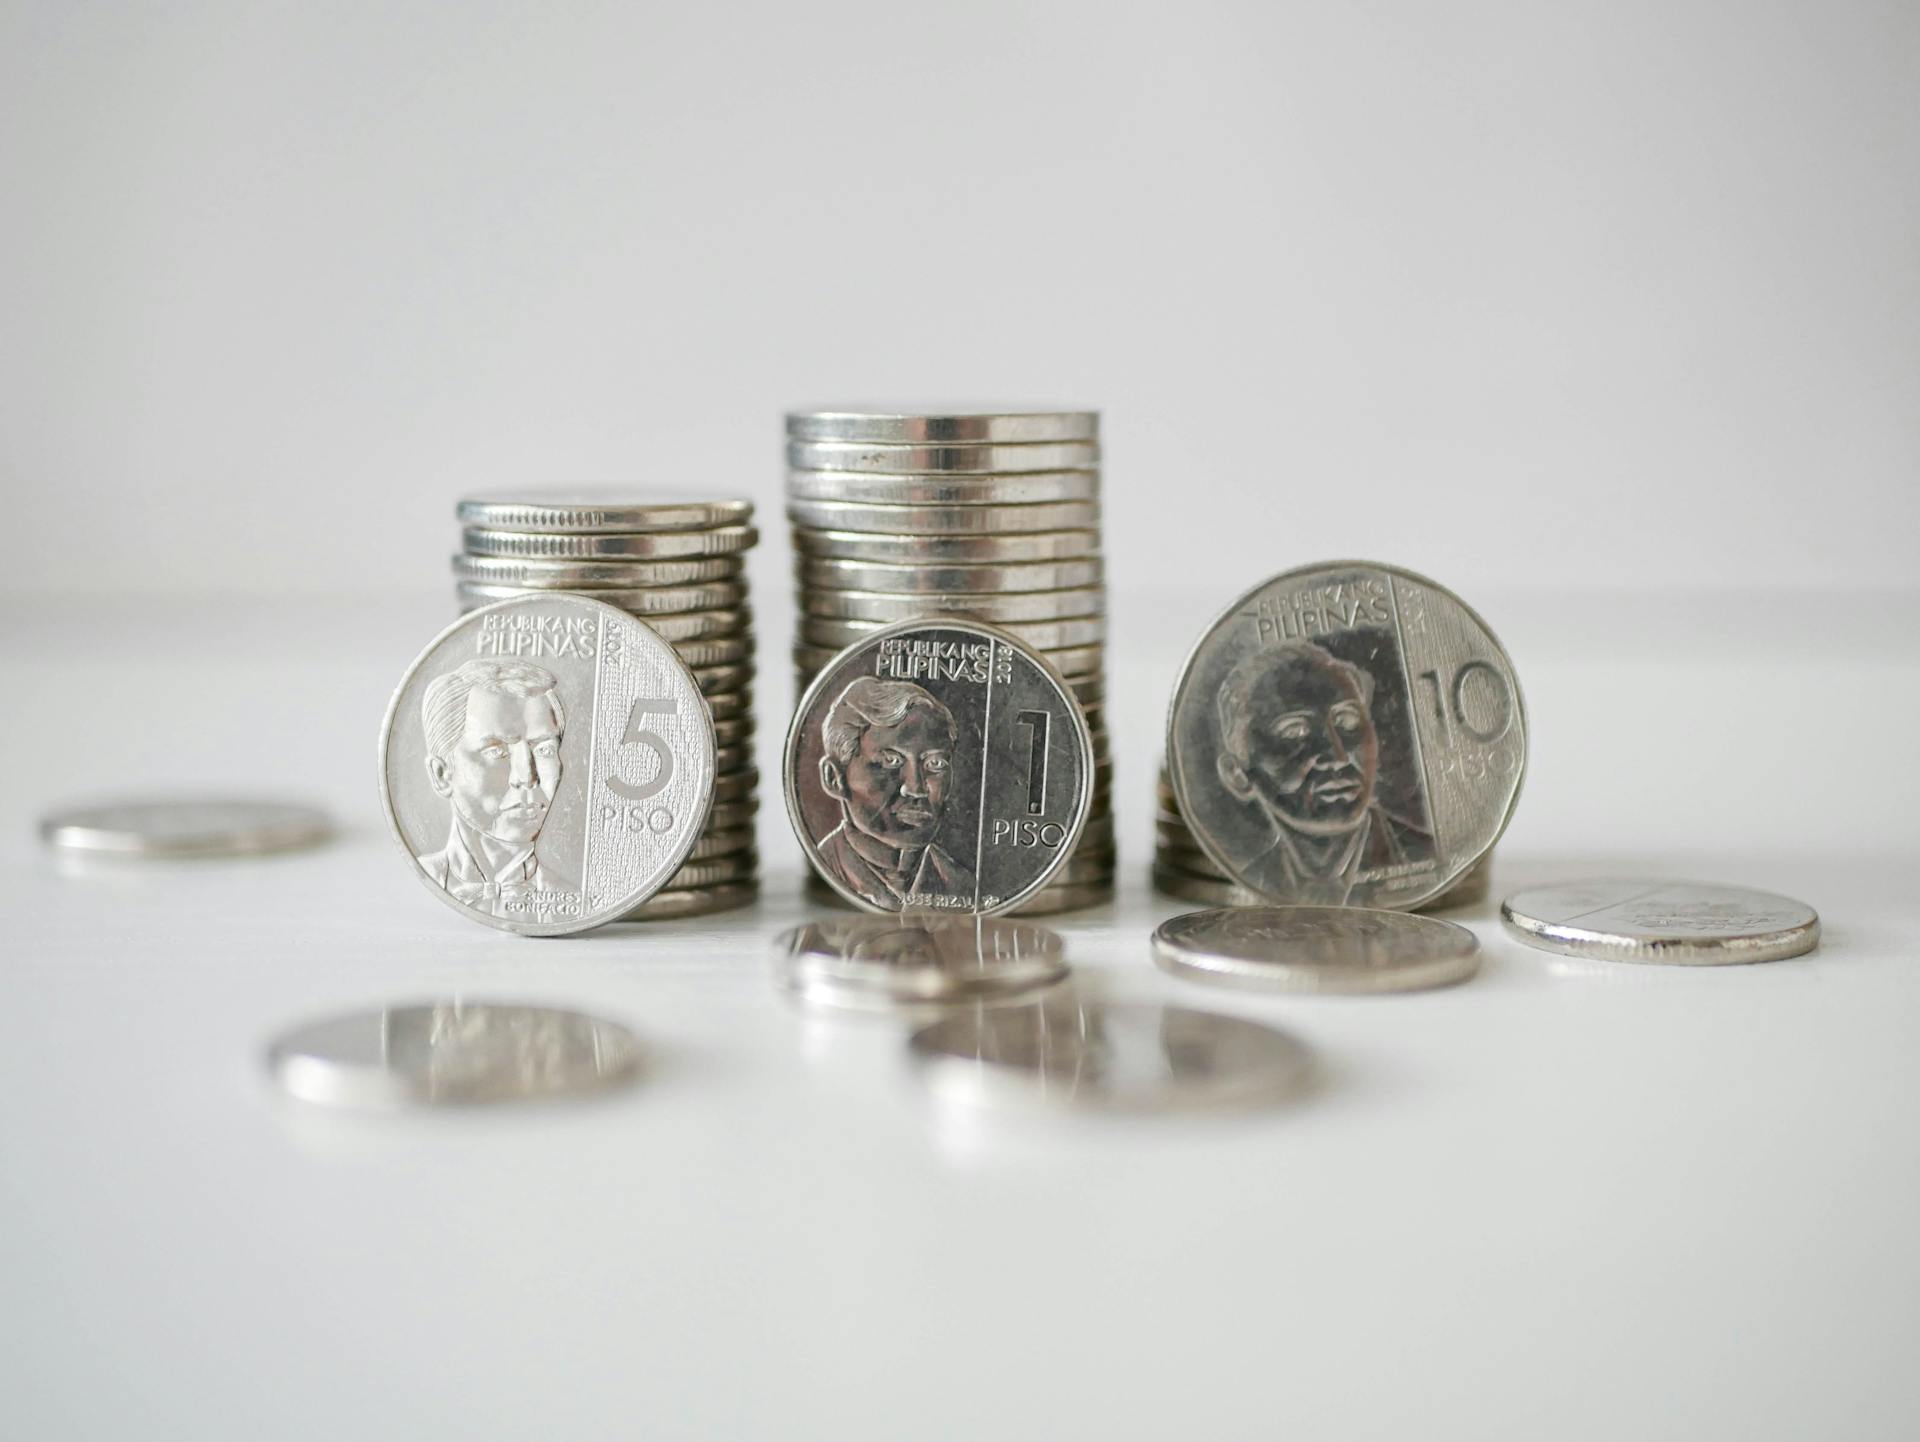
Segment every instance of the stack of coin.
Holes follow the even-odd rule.
[[[794,545],[799,618],[794,653],[800,692],[841,649],[889,623],[933,616],[964,616],[996,626],[1038,651],[1060,672],[1085,711],[1097,758],[1092,811],[1076,848],[1048,885],[1016,909],[1021,915],[1047,914],[1110,900],[1115,868],[1110,746],[1105,716],[1106,591],[1100,532],[1098,414],[1090,411],[936,410],[913,414],[880,409],[842,408],[788,414],[788,512]]]
[[[706,825],[681,869],[659,891],[623,919],[639,920],[704,914],[745,904],[758,895],[756,832],[759,775],[753,763],[755,649],[744,554],[757,542],[752,501],[736,498],[647,498],[627,491],[576,491],[465,498],[457,507],[465,544],[452,563],[462,611],[512,597],[559,590],[577,592],[629,612],[666,641],[691,670],[712,716],[716,753],[713,801]]]

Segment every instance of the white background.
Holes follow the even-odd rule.
[[[835,7],[0,4],[0,467],[11,543],[0,576],[0,712],[9,746],[0,901],[0,1436],[30,1438],[950,1438],[1899,1439],[1919,1436],[1920,772],[1908,733],[1920,706],[1920,10],[1910,3]],[[1227,1009],[1293,1030],[1320,1059],[1316,1094],[1273,1116],[1024,1125],[931,1108],[904,1067],[897,1027],[803,1018],[767,985],[767,938],[805,915],[798,856],[767,787],[762,903],[722,917],[538,945],[465,925],[423,896],[377,816],[371,744],[392,684],[451,612],[452,501],[465,490],[589,479],[758,497],[761,767],[777,776],[790,623],[778,413],[791,403],[945,394],[1103,407],[1121,899],[1059,923],[1088,993]],[[1346,553],[1427,571],[1480,608],[1516,658],[1533,724],[1528,784],[1495,866],[1495,890],[1594,874],[1697,875],[1788,891],[1821,909],[1827,938],[1809,959],[1720,971],[1580,965],[1520,947],[1480,905],[1481,978],[1416,998],[1287,1000],[1202,991],[1148,966],[1146,933],[1181,907],[1145,886],[1161,713],[1188,643],[1229,598],[1279,569]],[[258,1065],[268,1036],[323,1011],[449,994],[558,1000],[632,1024],[649,1058],[643,1086],[596,1106],[382,1119],[322,1113],[276,1099]],[[32,819],[76,795],[207,787],[309,795],[341,818],[336,846],[268,862],[74,870],[36,844]]]

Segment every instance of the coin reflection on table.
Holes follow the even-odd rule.
[[[979,1105],[1084,1108],[1103,1111],[1140,1112],[1226,1107],[1283,1101],[1303,1092],[1310,1076],[1310,1050],[1287,1033],[1248,1019],[1182,1007],[1093,1003],[1069,994],[1018,1007],[970,1010],[939,1020],[913,1035],[909,1048],[927,1085],[939,1098]]]
[[[805,1003],[859,1010],[890,1010],[1023,997],[1061,981],[1068,974],[1062,937],[1042,926],[983,916],[872,916],[839,917],[813,922],[775,938],[775,981],[784,990]]]
[[[385,1108],[506,1102],[589,1094],[625,1084],[637,1075],[641,1058],[637,1038],[623,1025],[577,1012],[531,1005],[441,1001],[342,1014],[298,1027],[271,1043],[267,1057],[269,1071],[285,1090],[304,1101],[344,1107]]]

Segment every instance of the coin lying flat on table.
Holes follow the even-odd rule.
[[[813,922],[775,938],[775,984],[805,1001],[858,1010],[890,1010],[1023,996],[1052,985],[1068,975],[1062,938],[1042,927],[986,916],[851,916]]]
[[[1695,882],[1629,879],[1580,882],[1526,889],[1508,898],[1501,906],[1502,921],[1511,933],[1532,946],[1570,956],[1631,962],[1685,965],[1717,965],[1780,960],[1810,952],[1820,941],[1820,921],[1814,909],[1791,898],[1747,888]]]
[[[792,471],[787,478],[787,495],[801,499],[927,506],[1005,504],[1096,500],[1099,493],[1099,473],[1090,469],[991,475],[894,475],[854,471]]]
[[[71,851],[152,859],[234,857],[303,848],[327,841],[333,833],[332,819],[319,809],[295,803],[223,797],[141,798],[65,807],[46,815],[39,824],[41,837],[47,844]]]
[[[1526,717],[1511,661],[1479,617],[1443,587],[1397,567],[1341,561],[1283,573],[1242,596],[1208,629],[1186,663],[1169,712],[1168,768],[1179,814],[1224,876],[1275,903],[1416,908],[1452,885],[1493,847],[1513,813],[1526,761]]]
[[[959,618],[905,622],[876,631],[836,655],[820,670],[796,710],[786,747],[785,787],[792,824],[815,870],[849,901],[880,911],[931,910],[992,913],[1012,908],[1041,887],[1071,852],[1089,811],[1094,769],[1091,737],[1078,704],[1058,676],[1027,647],[995,628]]]
[[[917,474],[988,473],[1003,474],[1084,469],[1099,465],[1099,444],[1088,441],[1010,444],[902,445],[870,442],[788,441],[787,462],[794,471],[871,472],[896,475]]]
[[[1361,994],[1406,991],[1451,985],[1474,976],[1479,966],[1479,946],[1473,932],[1456,924],[1409,913],[1360,908],[1299,906],[1295,907],[1236,907],[1193,912],[1164,921],[1152,935],[1152,951],[1157,964],[1174,975],[1235,987],[1296,992]]]
[[[892,408],[850,406],[838,408],[789,413],[786,418],[787,435],[793,439],[903,444],[999,442],[1009,444],[1049,443],[1098,440],[1099,412],[1083,410],[1040,410],[1016,407],[925,407],[914,413]]]
[[[1134,1112],[1225,1106],[1281,1099],[1301,1091],[1310,1074],[1310,1052],[1290,1035],[1252,1020],[1185,1008],[1085,1003],[1069,995],[1020,1006],[975,1010],[939,1020],[914,1035],[909,1048],[927,1085],[943,1098],[976,1104],[1051,1105]]]
[[[584,560],[625,558],[655,560],[732,555],[752,548],[759,536],[752,526],[731,526],[704,530],[651,533],[557,533],[507,531],[468,527],[463,533],[463,545],[468,555],[530,560]]]
[[[687,858],[715,796],[715,747],[710,717],[686,664],[638,618],[578,594],[553,592],[504,601],[470,612],[432,641],[403,676],[380,730],[381,796],[392,829],[422,884],[441,901],[482,924],[527,935],[559,935],[585,930],[628,913],[665,884]]]
[[[511,497],[465,498],[458,503],[455,516],[464,525],[503,531],[583,533],[600,532],[651,532],[709,529],[743,524],[753,517],[752,502],[738,498],[660,497],[652,500],[636,499],[631,489],[581,490],[527,491]]]
[[[1074,559],[1099,559],[1099,531],[1087,528],[974,535],[905,535],[795,524],[791,532],[795,551],[804,558],[837,558],[864,562],[915,566],[977,563],[1013,565]]]
[[[308,1102],[347,1107],[377,1108],[492,1103],[591,1094],[631,1082],[640,1072],[640,1049],[634,1034],[622,1025],[576,1012],[530,1005],[449,1001],[400,1006],[332,1017],[293,1029],[273,1042],[266,1055],[270,1074],[288,1093]]]

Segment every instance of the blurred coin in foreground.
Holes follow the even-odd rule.
[[[1088,1003],[1068,994],[1021,1006],[974,1010],[937,1021],[913,1035],[909,1048],[927,1085],[941,1098],[973,1104],[1071,1107],[1130,1112],[1218,1107],[1279,1100],[1302,1091],[1310,1074],[1310,1052],[1289,1034],[1247,1019],[1186,1008]]]
[[[774,942],[776,984],[806,1001],[862,1011],[1022,996],[1051,985],[1067,976],[1062,938],[1045,928],[992,917],[938,917],[848,916],[813,922],[780,935]]]
[[[1820,941],[1818,913],[1804,903],[1768,892],[1717,884],[1643,879],[1586,881],[1527,889],[1510,896],[1501,906],[1502,921],[1511,933],[1536,948],[1580,958],[1680,965],[1718,965],[1781,960],[1811,951]]]
[[[638,1075],[641,1052],[635,1035],[622,1025],[573,1011],[518,1004],[445,1001],[399,1006],[335,1016],[293,1029],[270,1044],[266,1062],[275,1081],[290,1094],[308,1102],[345,1107],[376,1108],[493,1103],[591,1094],[627,1083]]]
[[[1455,984],[1472,976],[1479,967],[1479,946],[1473,932],[1452,923],[1408,913],[1359,908],[1302,906],[1298,907],[1235,907],[1194,912],[1172,918],[1158,926],[1150,942],[1155,961],[1170,973],[1192,979],[1251,989],[1324,993],[1373,993],[1416,990]]]
[[[43,817],[38,830],[48,845],[72,851],[153,859],[232,857],[308,847],[330,839],[334,828],[327,814],[315,808],[290,802],[218,797],[132,798],[127,800],[64,807]]]

